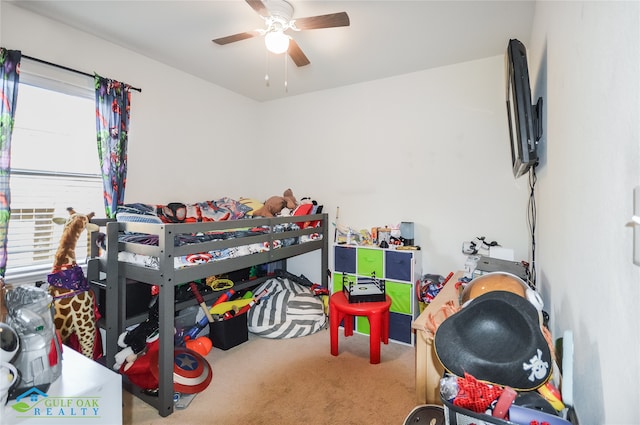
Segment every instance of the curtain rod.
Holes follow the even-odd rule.
[[[53,66],[64,70],[72,72],[92,78],[96,77],[91,74],[71,68],[61,65],[50,62],[23,54],[22,57],[47,65]],[[141,89],[136,87],[130,86],[131,89],[139,92],[143,91]]]

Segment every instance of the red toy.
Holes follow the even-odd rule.
[[[207,388],[212,379],[212,370],[209,364],[205,358],[194,351],[181,347],[176,347],[174,353],[174,371],[173,375],[174,385],[174,391],[186,394],[194,394],[202,391]],[[151,374],[155,379],[157,388],[158,377],[159,375],[158,368],[158,349],[148,354],[150,364]]]

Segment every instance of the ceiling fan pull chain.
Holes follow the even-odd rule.
[[[266,51],[265,56],[266,59],[265,60],[266,65],[265,68],[265,78],[264,76],[266,87],[269,87],[270,85],[269,72],[269,53],[270,52]]]
[[[287,65],[288,53],[285,52],[284,56],[285,74],[285,82],[284,80],[285,93],[288,93],[288,67]]]

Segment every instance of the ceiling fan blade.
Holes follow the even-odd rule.
[[[305,18],[301,18],[295,19],[295,26],[300,30],[318,29],[345,26],[349,26],[350,22],[349,15],[345,12],[340,12],[331,14],[314,16]]]
[[[245,32],[219,38],[212,40],[215,43],[219,45],[225,45],[230,43],[239,41],[254,37],[260,34],[258,31],[252,31],[248,32]]]
[[[259,15],[264,16],[269,16],[269,11],[261,0],[245,0]]]
[[[289,42],[288,54],[296,65],[300,67],[310,64],[310,62],[297,43],[292,37]]]

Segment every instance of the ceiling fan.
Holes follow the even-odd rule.
[[[342,12],[303,18],[292,19],[294,10],[292,5],[285,0],[244,0],[265,20],[265,28],[236,34],[211,40],[216,44],[223,45],[259,36],[264,36],[267,49],[276,54],[287,52],[295,64],[299,67],[308,65],[310,61],[293,38],[284,33],[289,30],[297,31],[347,26],[351,25],[347,12]]]

